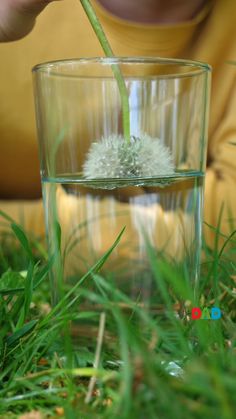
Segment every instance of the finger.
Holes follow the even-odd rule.
[[[59,0],[8,0],[9,4],[9,7],[11,7],[17,11],[21,13],[29,13],[36,14],[36,15],[42,11],[47,5],[55,1],[61,1]]]

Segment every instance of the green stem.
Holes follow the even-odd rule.
[[[112,70],[117,81],[120,94],[121,98],[122,114],[123,126],[124,136],[127,142],[130,143],[130,118],[129,101],[128,94],[124,79],[118,65],[112,65]],[[89,0],[80,0],[82,6],[98,39],[102,47],[104,52],[107,57],[114,57],[112,49],[107,39],[102,27],[96,14]]]

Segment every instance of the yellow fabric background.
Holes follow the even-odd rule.
[[[43,214],[41,201],[28,202],[7,200],[40,198],[40,182],[31,74],[31,69],[36,63],[57,59],[103,55],[101,48],[90,26],[78,0],[67,0],[62,2],[49,5],[39,18],[33,32],[22,40],[7,44],[0,44],[0,197],[0,208],[19,220],[23,218],[26,229],[42,234],[44,227]],[[206,179],[205,206],[205,220],[209,223],[215,225],[223,201],[232,214],[236,215],[236,199],[235,195],[236,175],[236,146],[230,145],[231,140],[236,142],[236,68],[225,63],[228,60],[236,60],[236,0],[216,0],[208,6],[192,21],[170,26],[135,24],[112,16],[96,3],[97,12],[116,55],[130,56],[134,55],[189,58],[207,62],[213,66],[213,74],[208,151],[209,163]],[[225,233],[229,232],[227,218],[229,213],[225,210],[223,228]]]

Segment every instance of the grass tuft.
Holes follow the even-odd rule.
[[[37,254],[42,245],[36,246],[18,225],[8,218],[12,232],[2,237],[0,255],[0,418],[15,418],[32,411],[36,418],[61,417],[70,418],[113,418],[142,419],[147,416],[151,418],[199,419],[203,417],[229,419],[235,417],[236,405],[236,325],[236,292],[235,231],[227,238],[220,233],[220,223],[215,231],[216,237],[215,246],[212,251],[205,244],[201,278],[197,291],[187,280],[183,270],[178,270],[157,258],[154,249],[148,245],[148,254],[159,297],[157,311],[152,313],[120,291],[110,279],[101,274],[101,269],[121,239],[122,231],[113,245],[64,295],[55,307],[51,308],[48,274],[56,258],[45,260],[45,251]],[[208,307],[219,306],[222,312],[221,320],[191,320],[191,310],[193,306]],[[88,321],[101,327],[92,334],[92,327],[85,345],[78,341],[80,327]],[[80,310],[80,304],[85,299],[90,302],[88,310]],[[77,333],[73,334],[73,324],[78,327]],[[92,307],[103,307],[97,313]],[[94,286],[87,288],[88,282]]]

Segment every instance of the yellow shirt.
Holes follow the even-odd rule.
[[[158,25],[136,24],[113,16],[95,2],[96,9],[116,55],[129,56],[153,56],[194,59],[207,62],[213,67],[213,77],[209,132],[208,163],[205,196],[205,221],[216,226],[222,202],[226,203],[222,227],[225,234],[230,231],[228,220],[229,216],[236,216],[236,197],[234,193],[236,182],[236,147],[230,143],[236,141],[236,67],[226,64],[226,60],[236,60],[236,0],[215,0],[203,9],[203,11],[190,21],[174,25]],[[37,24],[32,33],[22,40],[0,45],[0,138],[0,208],[18,220],[23,220],[27,229],[39,234],[43,233],[44,225],[43,214],[41,201],[18,202],[14,200],[40,198],[40,181],[31,74],[31,69],[36,63],[57,59],[104,55],[101,48],[78,1],[79,0],[67,0],[60,3],[50,4],[38,19]]]

